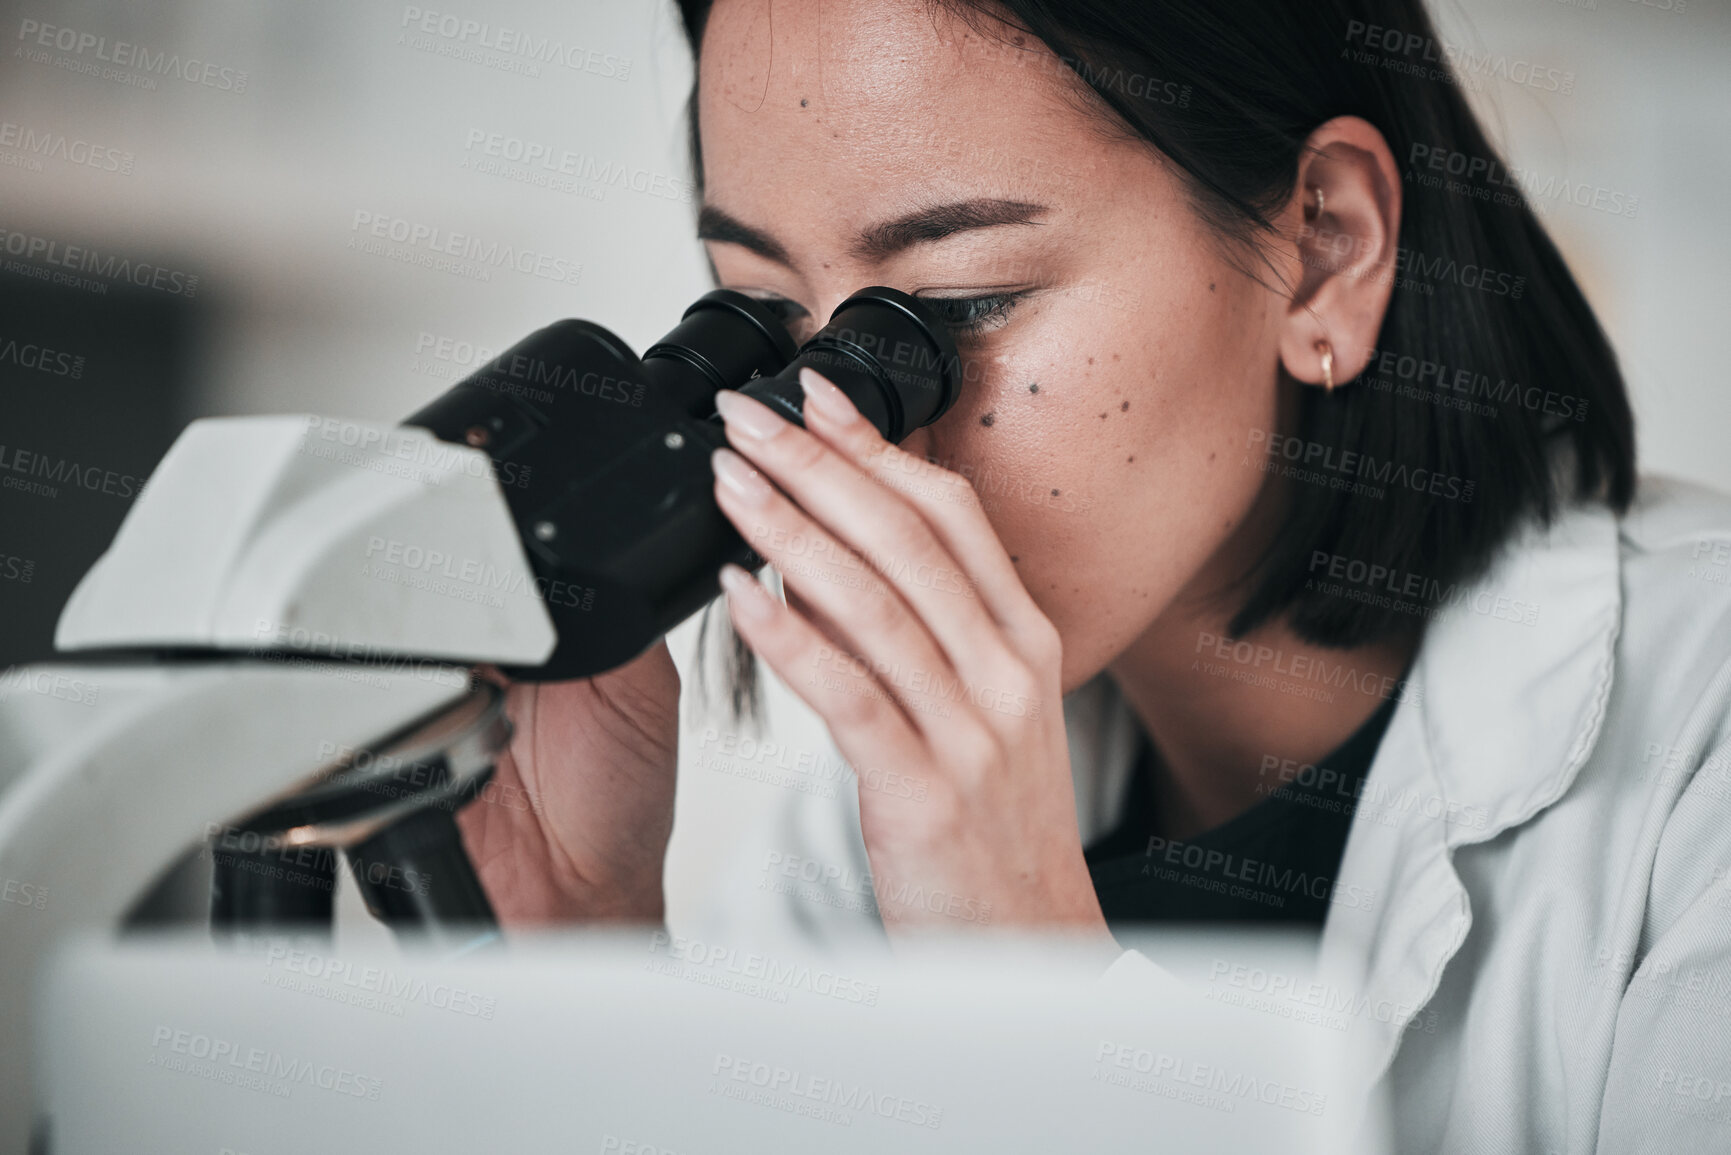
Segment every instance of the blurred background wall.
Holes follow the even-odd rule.
[[[0,666],[46,656],[59,605],[118,525],[139,483],[186,421],[205,415],[309,411],[391,421],[534,328],[565,315],[599,319],[641,349],[709,284],[696,242],[682,114],[692,71],[672,7],[654,2],[516,0],[410,5],[379,0],[158,0],[148,5],[40,1],[0,6],[0,480],[45,458],[62,479],[53,492],[0,488]],[[1633,387],[1644,467],[1731,489],[1731,395],[1721,357],[1731,282],[1731,229],[1723,206],[1731,181],[1731,0],[1450,0],[1435,7],[1445,40],[1568,74],[1565,92],[1481,76],[1470,87],[1492,134],[1540,200],[1546,221],[1611,333]],[[783,788],[685,766],[669,884],[674,918],[700,906],[709,869],[743,823],[779,802]],[[441,17],[486,22],[564,45],[566,62],[532,62],[440,33]],[[770,711],[780,738],[827,751],[822,729],[778,689]],[[457,234],[519,262],[428,267]],[[5,340],[56,354],[6,359]],[[688,668],[693,630],[675,637],[675,652]],[[68,265],[96,269],[53,284]]]

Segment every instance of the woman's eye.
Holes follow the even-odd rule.
[[[964,298],[922,297],[922,301],[958,336],[974,336],[997,330],[1007,323],[1010,312],[1025,293],[1000,293],[986,296]]]
[[[975,297],[937,297],[925,296],[919,297],[955,335],[962,337],[977,336],[1000,328],[1007,323],[1010,312],[1026,291],[998,293]],[[810,336],[811,316],[805,307],[787,298],[749,294],[776,317],[800,341]]]
[[[808,316],[808,311],[796,302],[784,298],[754,296],[754,300],[761,304],[786,326],[790,328]]]

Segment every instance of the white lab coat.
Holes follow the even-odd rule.
[[[1358,1006],[1388,1010],[1349,1018],[1393,1107],[1399,1152],[1731,1152],[1731,502],[1697,487],[1648,478],[1636,508],[1621,522],[1599,505],[1580,506],[1519,538],[1456,608],[1433,619],[1366,781],[1320,946],[1330,990],[1352,990]],[[766,893],[763,852],[754,846],[736,887],[717,890],[746,900],[708,926],[723,936],[796,933],[809,940],[843,936],[875,921],[854,790],[792,794],[767,835],[773,854],[819,863],[833,903]],[[1105,677],[1065,700],[1080,828],[1085,841],[1114,824],[1137,743],[1135,719]],[[1111,967],[1105,981],[1154,992],[1170,980],[1156,963],[1132,950]]]

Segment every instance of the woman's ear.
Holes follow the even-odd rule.
[[[1311,134],[1302,150],[1296,188],[1282,220],[1284,235],[1297,239],[1288,256],[1296,261],[1295,289],[1280,334],[1280,357],[1285,370],[1295,379],[1312,384],[1345,384],[1362,372],[1375,347],[1396,278],[1403,190],[1395,160],[1381,132],[1360,117],[1340,117],[1324,123]]]

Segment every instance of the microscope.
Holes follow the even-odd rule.
[[[23,1150],[28,1119],[32,981],[50,950],[71,933],[149,925],[150,894],[191,854],[212,861],[208,914],[213,933],[329,932],[338,856],[343,855],[371,913],[403,935],[448,953],[484,948],[500,938],[494,912],[459,839],[454,813],[483,792],[511,733],[501,688],[473,671],[487,665],[525,681],[583,679],[625,664],[715,597],[722,564],[763,565],[714,504],[710,452],[726,443],[713,397],[737,388],[800,423],[799,369],[810,365],[836,383],[886,438],[896,443],[951,408],[963,374],[952,335],[917,298],[880,286],[853,294],[802,348],[763,302],[725,289],[703,295],[641,358],[605,327],[565,319],[535,332],[397,426],[304,416],[205,419],[191,423],[162,459],[107,550],[79,584],[60,617],[54,642],[66,659],[6,672],[0,691],[0,1116],[0,1151]]]

